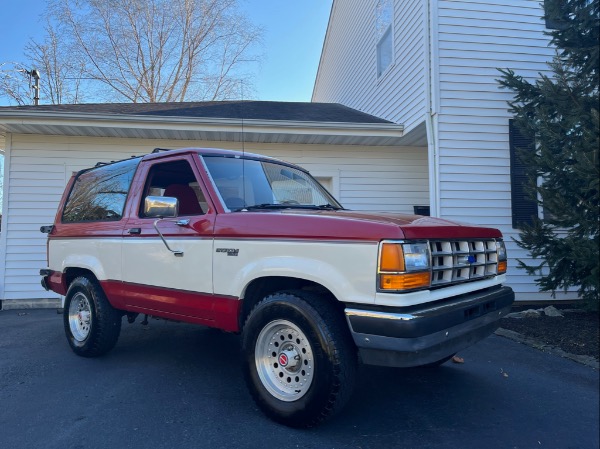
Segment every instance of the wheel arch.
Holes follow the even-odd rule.
[[[96,282],[98,281],[98,279],[94,272],[90,268],[74,267],[68,267],[63,270],[64,282],[67,291],[70,284],[78,277],[85,276]]]
[[[239,311],[238,322],[240,331],[243,329],[246,319],[257,303],[267,296],[280,291],[299,290],[309,291],[319,295],[323,300],[337,305],[343,311],[344,306],[328,288],[316,282],[297,277],[275,276],[265,276],[254,279],[246,286],[240,299],[241,303]]]

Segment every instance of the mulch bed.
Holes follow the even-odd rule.
[[[570,354],[590,356],[599,359],[599,342],[600,338],[599,325],[599,314],[595,312],[588,312],[570,308],[562,308],[563,317],[552,317],[542,314],[538,317],[512,318],[503,318],[499,327],[516,332],[524,336],[529,337],[543,344],[558,348]],[[541,306],[516,306],[513,311],[518,312],[528,309],[539,309]]]

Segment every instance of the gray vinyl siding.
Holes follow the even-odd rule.
[[[553,58],[554,50],[548,46],[549,38],[544,35],[543,11],[539,0],[522,0],[511,2],[500,0],[474,1],[438,0],[439,94],[439,115],[438,119],[440,211],[442,217],[497,227],[504,233],[510,255],[509,282],[516,292],[518,299],[549,299],[548,294],[540,294],[532,278],[516,268],[516,259],[526,259],[527,255],[511,240],[519,234],[512,228],[508,121],[510,117],[507,103],[512,97],[510,92],[500,89],[496,80],[501,76],[496,68],[510,68],[531,79],[548,70],[547,62]]]
[[[241,150],[240,143],[103,138],[26,135],[7,135],[7,150],[3,225],[1,239],[5,253],[0,255],[0,286],[3,290],[0,299],[36,299],[57,297],[53,293],[44,291],[40,285],[39,269],[46,267],[46,235],[39,232],[40,226],[52,224],[64,188],[72,172],[95,165],[99,161],[117,160],[150,152],[153,148],[214,147]],[[345,207],[353,209],[393,211],[411,213],[414,205],[428,205],[427,148],[367,147],[357,146],[270,144],[246,144],[245,150],[278,158],[302,165],[316,175],[335,178],[333,184],[338,186],[340,200]]]
[[[335,0],[333,7],[313,95],[313,102],[336,102],[394,122],[403,124],[407,133],[423,121],[426,107],[425,84],[425,41],[424,4],[422,0],[395,1],[393,25],[394,43],[394,58],[391,66],[378,79],[377,74],[375,23],[375,0]]]

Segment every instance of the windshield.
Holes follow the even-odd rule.
[[[210,174],[227,208],[234,211],[254,209],[293,208],[328,209],[341,209],[341,205],[314,179],[308,173],[286,165],[270,162],[238,158],[211,156],[204,156],[204,160]]]

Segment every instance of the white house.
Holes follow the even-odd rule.
[[[427,206],[429,201],[427,155],[404,138],[402,125],[369,115],[338,104],[297,103],[246,101],[234,102],[140,104],[116,104],[0,107],[0,147],[5,149],[4,197],[0,241],[0,298],[3,308],[57,304],[46,299],[54,296],[40,287],[39,269],[46,265],[46,236],[39,232],[40,225],[52,224],[63,189],[72,172],[95,165],[99,161],[117,160],[150,152],[155,148],[214,147],[251,151],[287,160],[307,167],[348,209],[387,210],[412,213],[415,206]]]
[[[544,9],[539,0],[334,0],[312,98],[316,102],[335,102],[404,125],[405,138],[427,155],[431,214],[449,219],[497,227],[504,233],[512,262],[509,266],[509,281],[519,300],[549,299],[549,294],[540,294],[532,278],[516,268],[515,258],[527,260],[527,254],[511,240],[518,235],[517,224],[540,212],[536,204],[527,200],[522,188],[522,167],[512,157],[515,142],[522,138],[512,126],[507,101],[513,98],[511,92],[499,88],[500,68],[510,68],[532,80],[548,70],[554,51],[545,32]],[[574,298],[573,294],[558,294],[557,299]]]
[[[257,152],[303,165],[321,180],[347,208],[412,213],[415,207],[430,206],[431,215],[500,228],[506,236],[510,254],[509,281],[519,300],[549,299],[547,294],[539,294],[532,278],[516,268],[515,258],[527,258],[510,239],[518,234],[512,225],[532,211],[523,199],[517,175],[518,167],[511,165],[511,144],[518,136],[509,137],[509,114],[506,102],[511,94],[498,88],[499,67],[509,67],[534,79],[554,54],[544,33],[543,12],[538,0],[334,0],[311,103],[255,102],[72,105],[25,107],[0,107],[0,146],[5,152],[4,198],[0,239],[0,304],[5,308],[57,303],[39,284],[39,271],[46,263],[45,235],[39,233],[39,226],[52,223],[62,190],[72,172],[102,162],[150,152],[153,148],[218,147]],[[560,299],[574,298],[563,294]]]

